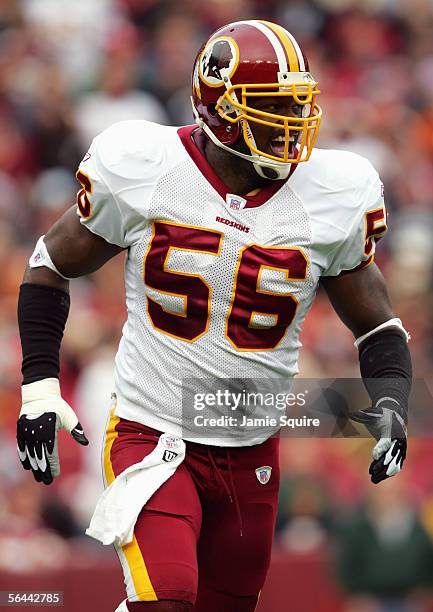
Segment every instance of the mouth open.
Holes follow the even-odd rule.
[[[283,135],[279,135],[273,139],[270,143],[270,150],[271,154],[284,160],[285,137]],[[289,139],[287,155],[290,158],[294,157],[297,138],[294,134]]]

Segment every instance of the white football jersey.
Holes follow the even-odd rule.
[[[308,162],[297,165],[287,181],[275,181],[252,197],[229,194],[191,137],[196,125],[179,128],[162,126],[143,121],[126,121],[114,125],[95,138],[77,173],[83,189],[78,193],[78,210],[82,224],[107,241],[128,249],[125,270],[127,317],[115,364],[116,415],[154,428],[208,444],[227,445],[249,445],[263,442],[279,428],[274,426],[252,428],[249,433],[232,431],[228,436],[214,437],[209,429],[198,439],[186,424],[194,409],[189,392],[210,390],[207,381],[224,379],[268,381],[292,379],[297,373],[300,329],[315,296],[320,276],[332,276],[369,264],[374,258],[375,239],[387,230],[382,188],[378,175],[367,159],[345,151],[315,149]],[[208,405],[207,414],[218,416],[222,409]]]

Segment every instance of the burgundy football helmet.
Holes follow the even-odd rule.
[[[192,86],[192,102],[194,115],[198,124],[217,146],[252,162],[258,173],[266,178],[279,179],[287,177],[292,163],[297,163],[309,160],[320,124],[322,111],[316,100],[319,91],[316,81],[309,71],[308,62],[295,39],[287,30],[274,23],[258,20],[234,22],[217,30],[201,48],[195,61]],[[295,104],[300,111],[295,115],[277,114],[254,108],[254,98],[283,97],[288,101]],[[264,151],[257,148],[250,124],[261,124],[274,128],[279,135],[272,150]],[[240,138],[244,139],[251,153],[241,153],[232,147]]]

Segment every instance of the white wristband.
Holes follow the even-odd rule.
[[[369,337],[387,328],[396,328],[403,332],[406,338],[407,343],[410,339],[410,335],[404,327],[403,328],[402,321],[398,318],[393,318],[381,324],[372,330],[361,336],[356,339],[354,344],[357,349],[361,343]]]
[[[44,239],[44,235],[39,238],[37,242],[34,250],[29,260],[29,264],[30,268],[43,267],[47,267],[53,271],[61,277],[66,280],[70,280],[69,278],[64,276],[57,268],[51,258],[47,249]]]

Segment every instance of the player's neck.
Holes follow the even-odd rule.
[[[210,166],[231,192],[240,195],[246,195],[263,188],[269,185],[270,181],[259,176],[253,166],[250,162],[221,149],[214,144],[210,140],[206,139],[205,148],[203,152]]]

